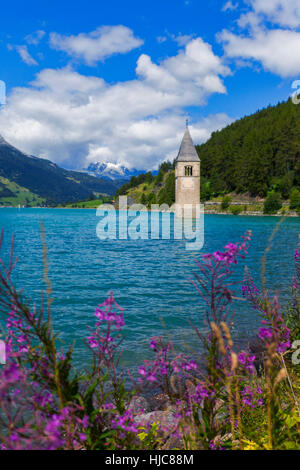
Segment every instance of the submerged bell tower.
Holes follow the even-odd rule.
[[[200,159],[194,145],[189,131],[188,122],[187,120],[186,128],[177,158],[175,162],[175,185],[176,183],[175,191],[176,197],[175,202],[182,210],[185,204],[191,204],[195,206],[200,203]]]

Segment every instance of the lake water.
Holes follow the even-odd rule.
[[[23,287],[27,297],[38,302],[40,298],[40,291],[45,288],[43,277],[42,250],[39,221],[43,221],[45,227],[49,264],[49,274],[53,287],[54,302],[52,308],[55,326],[65,344],[75,343],[75,359],[82,366],[87,362],[87,353],[83,341],[88,334],[87,326],[94,326],[94,307],[103,301],[111,288],[119,305],[125,308],[125,322],[126,320],[123,364],[133,368],[140,364],[143,358],[150,357],[149,340],[153,335],[168,334],[178,350],[188,349],[199,350],[199,344],[187,320],[191,320],[197,327],[202,328],[203,302],[190,281],[197,269],[194,260],[203,253],[222,249],[227,242],[236,242],[250,228],[253,233],[251,247],[245,262],[236,267],[236,279],[242,278],[244,266],[248,266],[254,278],[259,278],[261,270],[261,261],[270,236],[279,219],[275,217],[265,217],[205,215],[205,244],[201,252],[186,251],[184,241],[164,240],[114,240],[100,241],[96,235],[96,226],[99,220],[95,210],[65,209],[0,209],[0,225],[5,231],[3,254],[7,257],[11,235],[15,233],[15,253],[19,259],[14,278],[18,287]],[[267,271],[268,287],[272,290],[280,289],[282,302],[286,300],[293,271],[293,255],[300,231],[300,218],[287,218],[280,227],[268,256]],[[246,302],[236,301],[233,332],[236,339],[244,341],[254,334],[260,321],[256,313]]]

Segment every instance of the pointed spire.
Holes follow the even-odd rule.
[[[194,145],[189,131],[188,124],[188,118],[187,120],[187,125],[183,139],[180,148],[176,161],[179,162],[179,161],[186,162],[199,162],[200,160]]]

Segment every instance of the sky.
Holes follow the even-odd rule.
[[[175,158],[184,132],[187,116],[194,144],[204,143],[213,132],[244,116],[288,98],[294,91],[293,82],[300,79],[300,0],[130,0],[26,0],[12,0],[1,5],[0,26],[0,80],[6,84],[6,103],[0,106],[0,134],[10,143],[26,153],[48,159],[67,169],[84,169],[92,162],[109,162],[152,171],[162,161]]]

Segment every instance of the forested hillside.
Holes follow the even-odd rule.
[[[151,172],[144,173],[137,176],[133,176],[128,183],[124,184],[116,193],[116,198],[121,195],[127,195],[137,202],[145,205],[149,207],[153,204],[161,204],[165,203],[171,206],[175,200],[175,181],[174,162],[172,163],[168,161],[161,164],[156,175]]]
[[[118,187],[116,183],[82,173],[66,170],[47,160],[27,155],[17,149],[9,144],[0,136],[0,205],[12,205],[16,204],[37,205],[54,205],[68,201],[76,201],[88,198],[92,193],[113,195]]]
[[[274,189],[281,192],[284,198],[288,198],[293,186],[300,186],[300,106],[294,104],[290,101],[280,103],[276,106],[266,108],[252,115],[239,120],[218,132],[214,132],[209,140],[205,144],[196,147],[201,160],[202,194],[206,200],[213,194],[225,193],[233,191],[239,193],[248,192],[253,196],[266,196],[268,190]]]
[[[253,115],[245,117],[228,126],[220,131],[214,132],[211,137],[206,143],[196,147],[201,161],[201,200],[205,201],[217,196],[233,193],[241,194],[247,193],[251,196],[266,197],[269,192],[275,192],[284,199],[296,199],[295,207],[300,208],[300,106],[294,104],[289,100],[259,111]],[[157,202],[170,204],[175,201],[174,163],[167,162],[161,165],[157,177],[149,173],[134,177],[117,192],[117,196],[121,194],[128,194],[138,202],[148,204]]]

